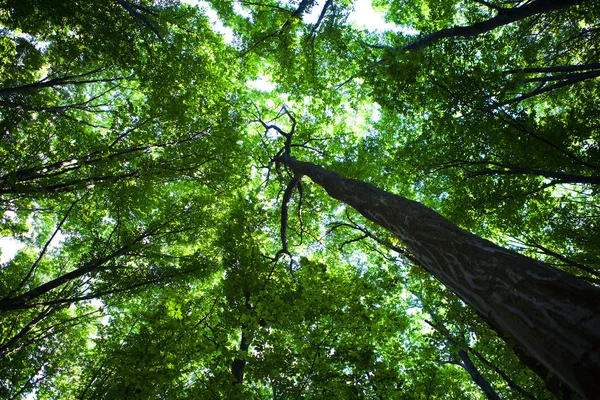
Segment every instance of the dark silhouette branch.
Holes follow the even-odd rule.
[[[24,293],[13,297],[6,297],[0,300],[0,313],[12,310],[31,308],[29,302],[38,298],[48,293],[61,286],[73,281],[90,273],[99,271],[106,267],[107,263],[119,257],[137,246],[145,239],[153,235],[161,227],[160,225],[154,228],[150,228],[145,231],[128,243],[113,251],[109,254],[105,256],[83,264],[78,268],[62,275]]]
[[[596,170],[600,170],[600,167],[589,163],[583,160],[549,140],[541,136],[535,132],[527,128],[517,121],[514,116],[507,112],[504,108],[499,105],[496,109],[485,108],[472,105],[450,90],[447,86],[440,83],[431,75],[427,74],[432,84],[446,92],[459,103],[471,109],[479,112],[492,118],[496,118],[510,126],[553,148],[563,155],[579,164],[589,167]],[[497,111],[501,111],[502,115],[498,115]]]
[[[576,262],[560,254],[553,251],[548,248],[536,243],[519,241],[524,245],[538,250],[542,254],[548,255],[553,257],[570,266],[578,269],[595,277],[600,278],[600,272],[593,269],[582,264]]]
[[[55,229],[53,233],[44,246],[38,256],[28,272],[18,285],[12,290],[8,293],[6,297],[10,297],[17,292],[23,287],[32,275],[36,269],[39,263],[44,256],[50,244],[55,237],[58,233],[66,221],[69,215],[75,206],[82,200],[86,197],[89,192],[86,192],[79,198],[73,202]]]
[[[500,400],[500,398],[489,382],[481,374],[478,369],[473,363],[465,350],[460,349],[457,354],[462,361],[462,367],[468,372],[472,379],[474,383],[478,385],[484,393],[488,400]]]
[[[55,106],[49,107],[39,106],[17,103],[10,101],[0,100],[0,106],[8,108],[13,108],[36,112],[46,112],[62,114],[69,110],[78,110],[88,112],[108,112],[101,110],[94,110],[108,105],[106,104],[91,104],[91,103],[117,88],[120,85],[114,85],[103,92],[87,100],[77,103],[61,106]]]
[[[241,359],[236,357],[233,362],[231,368],[231,372],[234,377],[233,386],[241,385],[243,381],[244,370],[247,363],[246,359]],[[247,355],[251,340],[247,339],[246,330],[248,329],[248,325],[246,323],[242,323],[241,336],[239,350],[243,355]],[[250,303],[250,294],[245,292],[245,301],[244,305],[246,310],[252,311],[252,307]]]
[[[467,26],[457,26],[434,32],[397,50],[410,51],[424,48],[444,38],[455,37],[473,37],[493,30],[502,26],[510,24],[527,18],[536,15],[558,10],[579,4],[584,0],[534,0],[517,7],[500,9],[496,8],[499,13],[493,18]]]
[[[513,104],[545,93],[584,81],[590,79],[596,78],[600,76],[600,71],[591,71],[589,72],[567,75],[569,77],[562,81],[550,86],[542,86],[530,92],[506,101],[500,104],[501,105]]]
[[[159,31],[157,22],[152,20],[143,14],[149,14],[157,17],[157,13],[145,7],[140,6],[132,3],[126,0],[115,0],[118,4],[124,8],[130,15],[142,22],[142,24],[149,28],[159,39],[164,39]]]
[[[296,400],[301,398],[301,394],[308,384],[310,376],[311,376],[315,366],[316,362],[320,355],[321,348],[325,342],[329,337],[333,331],[331,328],[318,344],[313,357],[310,368],[306,375],[305,379],[304,379],[302,384],[299,388],[295,398]]]
[[[285,254],[290,258],[289,267],[290,274],[293,276],[293,260],[289,251],[287,235],[289,214],[289,205],[294,191],[300,184],[302,176],[295,173],[287,185],[283,195],[280,218],[280,239],[283,247],[278,251],[273,259],[273,269],[278,260]],[[284,146],[279,151],[275,157],[271,162],[277,157],[283,154],[290,155],[293,144],[292,142],[296,127],[297,121],[284,104],[275,119],[285,115],[291,122],[291,128],[289,132],[285,131],[278,126],[273,124],[268,124],[261,118],[259,112],[257,121],[265,128],[265,135],[272,129],[285,138]],[[267,279],[265,285],[269,280],[273,270],[272,270]]]
[[[24,333],[21,336],[13,338],[16,341],[11,340],[6,346],[1,346],[6,350],[3,354],[0,350],[0,358],[19,351],[28,346],[52,336],[56,336],[69,328],[81,323],[80,320],[86,319],[92,315],[96,314],[101,310],[97,310],[62,321],[50,326],[45,327],[35,332],[29,332],[35,326],[26,326],[19,334]],[[53,312],[46,313],[43,319],[47,318],[58,311],[68,306],[64,305],[50,310]],[[24,338],[27,333],[30,333],[32,337],[28,340],[17,347],[12,349],[18,342],[20,340]],[[41,321],[37,320],[34,325]],[[98,318],[96,316],[92,318]]]
[[[515,166],[489,160],[455,160],[444,163],[440,168],[435,169],[434,172],[449,168],[461,168],[466,169],[468,177],[475,177],[487,175],[518,175],[537,176],[555,180],[559,183],[586,184],[600,184],[600,176],[591,176],[572,174],[561,172]],[[481,169],[473,170],[467,169],[468,166],[492,166],[496,168],[485,167]]]
[[[436,314],[432,308],[425,303],[422,295],[413,291],[412,293],[420,302],[423,310],[427,312],[432,320],[430,321],[424,318],[424,322],[440,333],[444,338],[458,348],[456,355],[463,361],[459,363],[454,363],[467,371],[475,384],[479,386],[489,400],[500,400],[500,398],[491,385],[481,374],[478,369],[473,363],[465,350],[470,350],[471,348],[463,342],[456,339],[454,335],[450,332]]]
[[[56,308],[47,307],[49,308],[44,309],[33,319],[22,328],[17,334],[7,341],[3,343],[0,347],[0,358],[1,358],[8,354],[9,350],[16,345],[16,343],[28,334],[39,322],[57,312],[59,310]]]
[[[333,4],[333,0],[327,0],[324,5],[318,18],[315,24],[311,30],[310,35],[314,35],[321,24],[325,16],[327,11],[331,6]]]
[[[69,75],[58,78],[54,78],[49,80],[46,78],[34,83],[19,86],[4,88],[0,88],[0,96],[4,96],[17,93],[23,93],[38,90],[44,88],[71,85],[80,85],[92,83],[111,82],[124,79],[125,78],[104,78],[81,80],[80,79],[100,72],[104,70],[104,68],[99,68],[86,73],[75,75]]]
[[[543,73],[564,72],[583,71],[600,69],[600,64],[586,64],[584,65],[570,65],[562,66],[540,67],[525,68],[517,69],[513,69],[504,71],[505,74],[528,73]]]
[[[495,10],[500,13],[505,11],[506,9],[502,7],[495,5],[483,0],[472,0],[475,1],[475,2],[485,6],[486,7]]]

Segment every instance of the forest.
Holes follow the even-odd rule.
[[[362,24],[358,0],[1,0],[0,9],[0,399],[597,399],[600,385],[600,2],[589,0],[372,0],[369,10],[381,18],[376,28]]]

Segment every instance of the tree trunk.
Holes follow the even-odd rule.
[[[0,313],[15,310],[30,308],[29,301],[34,300],[69,282],[79,278],[87,274],[98,271],[104,267],[106,263],[114,259],[123,255],[134,248],[144,239],[151,235],[152,231],[145,231],[129,243],[112,252],[108,255],[83,264],[82,266],[38,286],[22,294],[12,297],[7,297],[0,299]]]
[[[481,170],[467,173],[469,176],[500,175],[521,175],[538,176],[546,178],[553,179],[558,183],[589,184],[600,185],[600,176],[589,176],[552,171],[533,169],[522,167],[515,167],[499,165],[501,167],[506,169],[497,169],[485,168]]]
[[[595,398],[600,390],[600,290],[573,276],[494,244],[489,241],[463,230],[436,212],[417,202],[384,191],[362,181],[347,179],[312,163],[301,162],[290,156],[284,155],[275,159],[299,174],[308,176],[316,183],[324,188],[330,196],[352,206],[366,218],[392,232],[427,270],[470,305],[509,335],[530,354],[586,398]]]
[[[490,384],[481,374],[475,365],[473,364],[468,355],[464,350],[459,350],[458,355],[463,362],[462,366],[470,375],[474,383],[478,385],[484,393],[488,400],[500,400],[500,398],[494,390]]]
[[[405,46],[403,49],[409,51],[425,47],[441,39],[449,37],[470,37],[479,35],[495,29],[502,26],[524,19],[531,16],[544,13],[578,4],[583,2],[583,0],[536,0],[519,7],[501,9],[498,15],[490,19],[467,26],[458,26],[437,31]]]

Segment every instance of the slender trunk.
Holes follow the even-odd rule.
[[[247,362],[243,359],[235,358],[232,364],[231,369],[232,374],[235,379],[233,383],[233,386],[240,384],[242,385],[245,366]],[[245,326],[243,326],[242,331],[241,337],[240,346],[239,350],[245,354],[247,353],[249,347],[249,343],[244,332]]]
[[[0,313],[12,310],[23,309],[29,308],[28,302],[38,298],[69,282],[79,278],[89,273],[101,270],[106,263],[124,254],[134,248],[137,244],[150,235],[148,231],[140,235],[131,242],[125,245],[106,256],[86,263],[80,267],[59,277],[49,281],[20,295],[12,297],[4,298],[0,300]]]
[[[596,277],[600,279],[600,272],[595,270],[580,263],[576,262],[561,254],[555,252],[537,243],[527,243],[523,242],[523,244],[529,247],[537,249],[543,254],[553,257],[570,266],[578,269],[586,273]]]
[[[535,399],[533,395],[532,395],[526,391],[504,372],[504,371],[488,360],[478,351],[468,346],[467,350],[476,357],[482,363],[487,366],[503,378],[510,388],[522,395],[531,399]]]
[[[486,359],[483,355],[463,342],[455,339],[453,335],[440,320],[432,308],[426,305],[419,293],[411,292],[414,296],[418,298],[421,303],[422,307],[430,316],[432,321],[425,320],[424,322],[440,333],[450,342],[459,347],[459,352],[457,353],[463,362],[461,365],[471,376],[473,380],[484,392],[488,398],[500,399],[489,383],[479,372],[475,365],[474,366],[466,351],[476,356],[480,362],[492,369],[506,381],[510,388],[527,397],[533,399],[534,397],[528,393],[520,386],[515,382],[503,371],[491,362]]]
[[[403,49],[407,51],[423,48],[441,39],[449,37],[470,37],[479,35],[495,29],[502,26],[536,15],[582,3],[584,0],[536,0],[519,7],[503,9],[493,18],[467,26],[458,26],[437,31],[405,46]]]
[[[75,179],[70,181],[51,184],[22,185],[4,186],[0,186],[0,195],[11,194],[50,193],[72,191],[84,188],[90,185],[98,186],[116,182],[123,179],[137,177],[140,175],[138,170],[129,173],[113,176],[97,176],[80,179]]]
[[[234,377],[233,386],[240,385],[243,383],[244,370],[247,363],[246,359],[235,358],[232,364],[231,368],[231,372]],[[246,335],[246,331],[248,328],[248,324],[242,323],[241,337],[239,350],[242,354],[247,355],[251,341],[249,341]],[[252,307],[249,301],[250,299],[249,294],[245,294],[245,308],[248,310],[252,310]]]
[[[24,337],[42,320],[48,317],[60,309],[47,308],[43,310],[32,320],[21,329],[17,334],[7,341],[0,346],[0,359],[2,358]]]
[[[600,176],[589,176],[565,173],[561,172],[541,170],[518,167],[504,167],[508,169],[493,169],[485,168],[479,171],[470,172],[469,176],[494,175],[524,175],[539,176],[547,178],[551,178],[561,183],[588,184],[600,184]]]
[[[145,14],[156,16],[158,15],[151,10],[147,8],[136,5],[125,0],[115,0],[118,4],[124,8],[131,16],[138,19],[154,33],[158,38],[162,39],[162,35],[160,33],[158,29],[159,27],[156,21],[149,19]]]
[[[522,363],[533,372],[545,383],[546,389],[556,396],[556,399],[569,400],[573,398],[574,394],[570,387],[549,370],[546,366],[542,364],[536,359],[529,354],[521,347],[515,343],[513,338],[508,336],[499,326],[488,320],[486,320],[489,326],[498,336],[500,338],[505,341],[518,359]],[[481,318],[485,320],[485,317],[479,314]]]
[[[512,74],[521,72],[524,73],[546,73],[561,72],[584,71],[589,70],[600,69],[600,63],[593,63],[595,64],[573,65],[558,66],[542,67],[538,67],[517,69],[507,70],[503,72],[506,74]]]
[[[506,101],[502,104],[510,104],[522,101],[539,95],[545,93],[558,89],[590,79],[596,78],[600,76],[600,71],[592,71],[583,73],[574,74],[570,77],[560,82],[550,86],[545,86],[528,93],[524,94],[512,99]]]
[[[463,350],[459,350],[458,355],[461,359],[463,368],[469,373],[474,383],[480,387],[484,393],[487,399],[492,400],[500,400],[500,398],[490,384],[481,374],[477,368],[472,362],[467,353]]]
[[[325,189],[330,196],[352,206],[366,218],[390,231],[400,239],[420,263],[446,286],[479,312],[513,338],[515,342],[585,397],[594,398],[600,391],[600,321],[600,290],[573,276],[555,269],[543,263],[526,257],[463,230],[434,211],[417,202],[392,194],[361,181],[348,179],[314,164],[299,161],[285,154],[275,159],[299,174],[306,175]]]
[[[102,78],[82,80],[76,80],[81,78],[101,71],[101,69],[97,69],[91,72],[78,75],[67,76],[60,78],[56,78],[45,81],[39,81],[34,83],[13,87],[0,88],[0,96],[11,95],[17,93],[24,93],[46,88],[70,85],[82,85],[94,83],[111,82],[122,79],[123,78]]]

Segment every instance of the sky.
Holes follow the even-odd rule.
[[[374,10],[371,5],[371,0],[357,0],[354,4],[354,11],[350,15],[348,21],[354,24],[358,27],[372,31],[380,30],[397,31],[401,29],[394,24],[385,22],[383,14]],[[230,29],[223,26],[223,24],[219,19],[215,11],[211,9],[209,5],[206,1],[192,0],[181,0],[185,3],[197,5],[205,9],[207,15],[213,24],[214,29],[223,34],[225,41],[231,43],[233,40],[233,35]],[[324,4],[326,0],[316,0],[315,4],[310,13],[306,13],[303,18],[306,23],[315,23],[317,20]],[[234,7],[239,14],[244,15],[244,10],[240,7],[238,2],[234,2]]]

